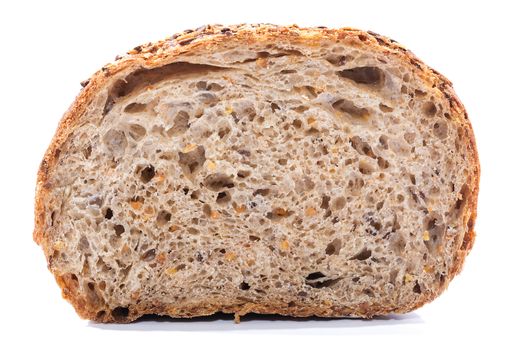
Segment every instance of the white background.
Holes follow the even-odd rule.
[[[431,1],[424,3],[416,1],[281,1],[189,1],[156,3],[146,0],[135,2],[2,1],[0,7],[0,95],[1,99],[0,156],[0,281],[0,348],[7,349],[25,347],[86,349],[105,348],[115,349],[213,348],[231,348],[250,349],[266,347],[291,348],[381,348],[410,349],[487,346],[513,347],[512,333],[513,296],[514,202],[513,179],[514,97],[513,12],[506,2]],[[79,83],[116,56],[139,44],[160,39],[179,31],[209,23],[233,24],[242,22],[263,22],[309,26],[325,25],[330,27],[351,26],[380,33],[395,39],[454,82],[455,89],[467,108],[476,134],[482,169],[476,244],[466,262],[464,270],[451,284],[448,290],[434,302],[410,314],[369,321],[357,320],[298,320],[263,317],[244,317],[240,325],[233,324],[230,317],[187,321],[148,321],[127,325],[100,325],[79,319],[69,304],[61,299],[60,292],[48,270],[41,249],[32,241],[34,189],[38,165],[62,115],[79,91]]]

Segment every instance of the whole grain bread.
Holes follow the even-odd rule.
[[[93,75],[64,116],[40,167],[37,184],[34,239],[43,248],[49,266],[64,294],[81,317],[103,322],[130,322],[145,314],[191,317],[221,312],[243,315],[250,312],[299,316],[362,317],[408,312],[437,297],[461,269],[465,257],[473,244],[479,174],[478,154],[470,122],[449,81],[392,40],[376,34],[353,29],[304,28],[263,25],[213,26],[187,31],[157,43],[138,46]]]

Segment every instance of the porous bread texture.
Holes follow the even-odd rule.
[[[136,52],[95,75],[65,119],[41,167],[37,197],[35,239],[43,246],[49,265],[64,293],[81,316],[103,322],[128,322],[148,313],[187,317],[210,314],[219,311],[241,315],[248,312],[275,313],[298,316],[352,316],[365,317],[412,310],[440,294],[460,268],[466,253],[471,248],[478,187],[478,161],[471,128],[464,110],[445,81],[388,40],[359,31],[245,26],[234,28],[208,27],[206,37],[188,41],[179,36],[172,41],[178,48],[164,42]]]

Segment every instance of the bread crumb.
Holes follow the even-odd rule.
[[[156,256],[156,260],[158,263],[162,265],[166,260],[166,254],[162,252],[160,253]]]
[[[122,248],[121,252],[122,252],[123,255],[129,254],[131,251],[131,250],[126,243]]]
[[[268,66],[268,62],[267,58],[261,58],[263,57],[256,59],[256,65],[262,68],[267,68]]]
[[[177,269],[174,267],[173,267],[166,269],[165,272],[168,276],[172,276],[177,273]]]
[[[285,216],[287,215],[287,211],[285,209],[281,208],[275,208],[273,211],[274,214],[278,216]]]
[[[207,168],[210,170],[215,170],[216,168],[216,163],[210,160],[208,160],[206,164],[207,164]]]
[[[317,214],[316,209],[312,207],[308,207],[305,211],[306,216],[311,217]]]
[[[141,209],[143,204],[141,202],[137,201],[130,201],[130,206],[135,210],[139,210]]]
[[[170,232],[174,232],[178,230],[180,228],[176,225],[171,225],[169,229]]]
[[[283,240],[280,244],[280,249],[283,251],[285,251],[289,249],[289,242],[287,240]]]
[[[188,153],[196,149],[197,147],[197,145],[195,144],[190,144],[186,146],[182,151],[184,153]]]
[[[424,231],[423,235],[423,239],[424,241],[428,241],[430,240],[430,236],[428,231]]]
[[[63,241],[56,241],[53,246],[53,249],[56,250],[60,251],[61,250],[65,247],[65,245]]]
[[[132,293],[131,294],[131,298],[132,300],[136,300],[138,299],[140,295],[140,291],[136,291]]]
[[[144,213],[145,218],[148,219],[152,218],[154,216],[155,212],[154,208],[151,206],[145,208]]]
[[[225,112],[228,116],[229,115],[233,113],[233,108],[231,106],[227,106],[225,110]]]
[[[234,252],[226,252],[224,256],[225,260],[229,261],[230,262],[235,260],[237,256]]]
[[[309,123],[307,124],[312,124],[316,123],[317,119],[316,121],[316,118],[312,117],[308,117],[307,122]]]
[[[405,283],[408,283],[413,281],[414,279],[414,277],[410,274],[406,273],[404,276],[404,279]]]
[[[246,206],[244,205],[239,206],[235,205],[234,204],[234,209],[237,214],[240,214],[245,212],[246,210]]]
[[[162,183],[165,179],[165,178],[164,174],[160,173],[157,173],[157,174],[154,179],[155,182],[158,183]]]
[[[434,267],[430,265],[426,265],[423,267],[423,271],[426,273],[430,273],[434,272]]]
[[[210,217],[213,219],[218,219],[220,215],[218,211],[214,210],[212,211],[211,212]]]

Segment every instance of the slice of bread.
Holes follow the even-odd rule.
[[[460,270],[466,255],[473,245],[479,174],[478,156],[470,122],[449,81],[392,40],[373,33],[350,29],[303,28],[266,25],[244,25],[228,27],[209,26],[185,32],[160,42],[137,47],[93,75],[63,118],[41,165],[37,185],[34,240],[42,247],[63,294],[82,317],[102,322],[129,322],[145,314],[191,317],[221,312],[243,315],[250,312],[300,316],[361,317],[408,312],[437,297]]]

